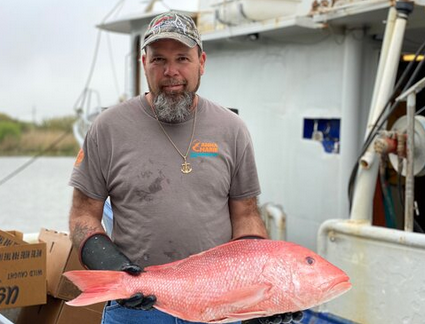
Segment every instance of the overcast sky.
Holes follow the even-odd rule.
[[[75,114],[73,108],[86,83],[94,53],[97,35],[97,26],[119,1],[115,0],[60,0],[0,0],[0,112],[21,120],[32,121],[34,117],[38,122],[44,119]],[[124,91],[125,56],[129,53],[130,40],[128,35],[109,33],[118,81],[118,90],[114,80],[106,33],[102,33],[99,55],[90,87],[99,91],[102,105],[104,106],[116,103],[119,97]],[[143,1],[127,0],[123,5],[120,16],[133,12],[142,11],[144,7]],[[167,0],[166,4],[173,7],[178,6],[183,9],[196,9],[195,1]],[[161,6],[155,5],[159,11]]]

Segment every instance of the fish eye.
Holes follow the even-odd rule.
[[[306,260],[307,264],[312,265],[315,263],[315,259],[313,257],[307,256],[305,260]]]

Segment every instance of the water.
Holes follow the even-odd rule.
[[[68,217],[71,204],[72,192],[73,188],[68,185],[68,181],[74,164],[75,158],[71,157],[41,157],[20,173],[0,186],[0,230],[17,230],[26,233],[37,233],[43,228],[60,231],[68,231]],[[30,157],[0,157],[0,180],[31,159]]]

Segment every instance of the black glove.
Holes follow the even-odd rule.
[[[137,293],[127,299],[121,299],[117,300],[117,303],[123,307],[129,308],[132,309],[151,310],[153,307],[156,301],[156,297],[153,295],[149,295],[145,297],[142,293]]]
[[[106,234],[101,233],[97,233],[92,235],[84,241],[80,248],[80,261],[88,270],[107,270],[124,271],[131,275],[136,276],[144,271],[137,265],[132,263],[124,254],[119,251],[117,247]],[[141,293],[136,293],[128,299],[121,299],[117,301],[121,306],[134,309],[150,310],[156,302],[156,297],[153,295],[145,296]]]
[[[282,324],[297,323],[301,321],[303,317],[303,312],[301,311],[297,311],[299,312],[289,312],[287,313],[274,315],[269,317],[259,318],[246,322],[246,324]],[[236,240],[245,239],[264,239],[263,237],[255,235],[246,235],[248,236],[244,236],[236,238]]]
[[[290,312],[287,313],[274,315],[269,317],[261,318],[257,319],[259,324],[282,324],[287,323],[285,324],[292,323],[298,323],[302,320],[303,316],[303,312],[301,311],[300,311],[292,313]]]

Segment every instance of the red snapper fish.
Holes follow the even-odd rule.
[[[348,276],[341,270],[310,250],[297,244],[281,241],[249,239],[233,241],[178,261],[163,265],[146,267],[144,272],[137,276],[132,276],[122,271],[96,271],[86,270],[66,272],[64,275],[74,283],[82,292],[79,296],[66,304],[74,306],[82,306],[111,300],[128,298],[139,291],[146,295],[154,294],[157,298],[155,308],[184,320],[209,323],[225,323],[308,309],[328,301],[344,293],[351,288]]]

